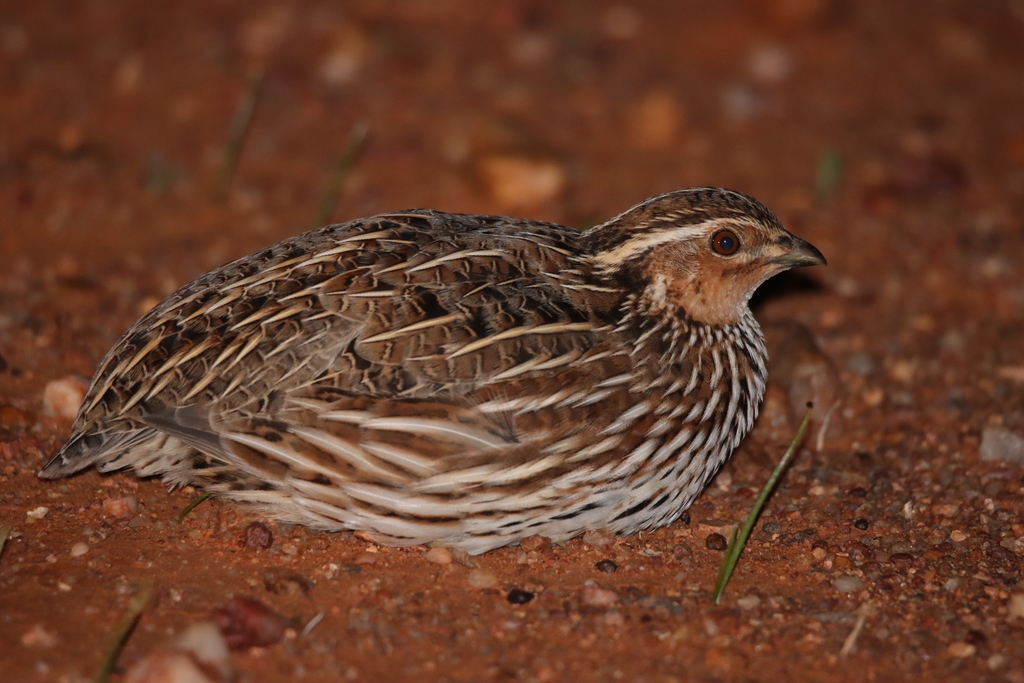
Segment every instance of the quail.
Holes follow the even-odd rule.
[[[767,351],[747,301],[762,281],[789,268],[826,263],[818,249],[789,233],[766,207],[747,195],[719,188],[692,188],[656,196],[587,231],[509,217],[452,214],[420,209],[372,216],[311,231],[227,264],[186,285],[142,317],[102,360],[67,441],[39,475],[56,479],[94,465],[104,472],[130,467],[139,477],[159,476],[172,487],[189,484],[260,509],[268,517],[327,530],[354,530],[379,543],[398,546],[437,543],[474,556],[537,534],[558,542],[592,529],[625,535],[671,523],[686,510],[752,427],[765,389]]]

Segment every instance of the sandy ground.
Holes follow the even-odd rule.
[[[1024,543],[1024,87],[1024,9],[1019,2],[764,0],[716,2],[420,2],[170,3],[109,2],[0,3],[0,523],[12,529],[0,559],[0,681],[91,680],[131,594],[147,583],[156,591],[123,653],[116,677],[235,597],[254,598],[282,617],[283,636],[265,647],[243,641],[229,661],[239,680],[1024,681],[1024,586],[1019,584]],[[725,185],[756,195],[829,257],[829,266],[767,285],[757,301],[757,316],[773,325],[779,371],[763,418],[732,461],[679,524],[622,540],[590,536],[559,546],[537,541],[486,554],[474,570],[420,548],[381,548],[347,534],[319,534],[271,525],[272,545],[245,542],[250,513],[211,500],[175,521],[195,493],[120,474],[41,482],[34,474],[68,435],[76,397],[106,351],[139,315],[183,283],[235,257],[310,227],[349,133],[359,121],[371,127],[355,167],[344,179],[331,221],[410,207],[520,215],[585,227],[656,193],[691,185]],[[721,606],[709,598],[722,555],[714,535],[742,519],[793,431],[787,408],[808,396],[800,371],[822,381],[809,392],[842,395],[828,432],[810,438],[761,519]],[[218,198],[218,174],[232,113],[259,72],[258,102],[226,198]]]

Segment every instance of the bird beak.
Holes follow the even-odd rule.
[[[797,237],[791,237],[783,244],[778,244],[778,248],[782,248],[780,254],[770,259],[770,263],[781,265],[786,268],[821,265],[827,265],[825,258],[818,249],[809,243]]]

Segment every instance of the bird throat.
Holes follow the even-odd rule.
[[[663,316],[677,316],[680,310],[692,321],[711,326],[721,327],[741,324],[749,314],[748,300],[752,289],[748,292],[743,283],[728,277],[706,277],[697,272],[689,276],[669,278],[660,274],[655,275],[644,293],[648,310],[653,314]]]

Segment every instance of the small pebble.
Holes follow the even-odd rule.
[[[274,538],[271,530],[264,522],[256,521],[248,525],[243,532],[241,542],[242,547],[269,549],[273,544]]]
[[[498,583],[499,579],[493,572],[483,569],[478,568],[470,571],[467,577],[467,582],[471,587],[481,589],[490,588],[494,586]]]
[[[252,647],[273,645],[283,638],[285,629],[285,620],[271,609],[255,599],[240,597],[235,597],[211,613],[210,621],[217,626],[231,650],[243,650]]]
[[[1024,593],[1014,593],[1009,596],[1007,604],[1008,612],[1010,617],[1018,619],[1024,619]]]
[[[964,658],[972,656],[976,653],[977,649],[976,646],[963,641],[952,641],[946,650],[947,654],[955,658]]]
[[[861,351],[853,354],[847,359],[846,368],[849,372],[856,374],[865,375],[870,374],[876,370],[878,364],[874,357],[870,353]]]
[[[51,648],[57,645],[58,641],[56,635],[49,631],[41,624],[37,624],[21,635],[21,645],[28,647]]]
[[[103,513],[108,517],[123,518],[131,517],[137,513],[138,509],[138,502],[136,496],[125,496],[114,498],[107,498],[103,500],[101,505]]]
[[[1024,437],[1003,427],[988,426],[983,429],[979,453],[979,457],[984,461],[994,461],[1011,462],[1024,466]]]
[[[46,385],[43,395],[43,414],[50,416],[54,416],[69,420],[74,420],[88,388],[88,381],[76,375],[70,375],[58,380],[53,380]]]
[[[527,603],[533,600],[535,593],[517,588],[512,588],[507,595],[507,599],[509,603],[518,605]]]
[[[629,107],[627,114],[627,132],[630,142],[635,146],[642,149],[654,149],[663,148],[677,143],[685,126],[686,116],[682,107],[674,95],[665,91],[653,91]]]
[[[950,539],[954,542],[960,543],[964,541],[968,538],[967,534],[960,530],[957,529],[950,532]]]
[[[598,562],[594,565],[599,571],[610,574],[613,573],[618,569],[618,565],[614,561],[610,559],[604,559]]]
[[[679,517],[679,521],[683,524],[690,525],[691,521],[690,513],[688,511],[684,511]]]
[[[90,548],[88,544],[83,542],[78,542],[73,545],[70,551],[70,555],[73,557],[79,557],[87,553]]]
[[[705,540],[706,547],[711,550],[725,551],[728,546],[728,541],[722,534],[716,533],[710,533]]]
[[[232,667],[228,645],[217,626],[210,622],[204,621],[190,626],[174,639],[174,646],[190,653],[202,664],[213,667],[221,676],[223,680],[230,680],[232,676]]]
[[[40,520],[46,517],[49,511],[49,508],[44,506],[40,506],[26,512],[26,517],[31,520]]]
[[[353,558],[353,563],[357,565],[369,565],[376,564],[379,560],[379,553],[361,552]]]
[[[618,595],[613,591],[609,589],[603,588],[588,580],[580,591],[580,599],[583,604],[592,607],[608,607],[617,604],[619,601]]]
[[[867,492],[865,488],[859,486],[850,489],[847,493],[851,496],[856,497],[862,498],[867,496]]]
[[[505,210],[520,210],[539,207],[552,201],[562,194],[568,184],[568,174],[563,164],[555,159],[521,154],[499,155],[483,158],[478,165],[478,173],[482,183],[493,200]]]
[[[443,565],[450,565],[453,561],[453,556],[450,550],[446,547],[436,546],[429,549],[424,556],[427,561],[433,563]]]
[[[782,529],[781,523],[774,521],[770,521],[762,524],[762,530],[770,534],[776,534],[781,533]]]
[[[528,552],[535,551],[543,551],[548,550],[551,546],[550,539],[546,538],[546,537],[534,535],[523,539],[520,542],[520,547]]]
[[[614,542],[614,535],[607,531],[603,530],[589,530],[583,534],[582,538],[583,542],[592,547],[604,547],[609,545]]]
[[[859,518],[854,520],[853,526],[859,530],[867,530],[869,527],[869,521],[864,518]]]
[[[761,600],[759,596],[755,595],[747,595],[737,600],[736,603],[739,608],[745,610],[750,610],[755,608],[760,604]]]
[[[618,627],[625,624],[625,619],[623,614],[617,610],[610,610],[604,614],[603,619],[605,626]]]
[[[862,589],[866,586],[860,578],[845,574],[833,580],[833,586],[839,591],[843,593],[851,593]]]

